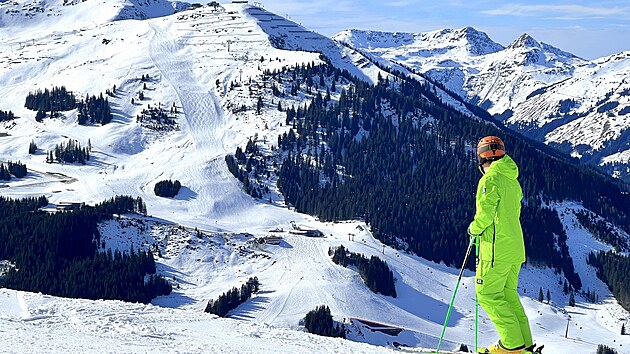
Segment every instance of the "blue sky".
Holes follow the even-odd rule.
[[[630,0],[606,1],[542,1],[538,0],[520,1],[476,0],[382,0],[259,0],[263,7],[282,16],[286,16],[310,29],[329,36],[349,28],[389,31],[410,32],[430,31],[445,28],[458,28],[470,26],[487,33],[494,41],[507,45],[525,32],[538,40],[555,46],[587,59],[592,59],[630,49]]]

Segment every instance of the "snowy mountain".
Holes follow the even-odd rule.
[[[411,68],[444,85],[451,91],[468,101],[486,109],[510,127],[595,165],[602,165],[611,175],[627,179],[629,171],[627,137],[624,133],[629,129],[623,118],[629,111],[627,98],[630,88],[626,79],[630,65],[625,52],[591,61],[587,61],[524,34],[504,49],[483,33],[467,27],[459,30],[447,30],[415,34],[389,33],[349,30],[334,35],[335,39],[357,49]]]
[[[488,109],[490,113],[499,114],[525,100],[526,96],[537,88],[563,79],[572,73],[573,68],[585,61],[544,43],[540,43],[526,33],[505,48],[494,42],[484,33],[469,27],[456,30],[449,29],[424,33],[412,34],[363,32],[356,30],[344,31],[332,37],[354,48],[367,51],[386,59],[405,65],[445,85],[448,89],[466,99]]]
[[[262,150],[274,150],[278,135],[289,132],[285,112],[278,111],[277,104],[302,106],[315,94],[276,95],[262,78],[264,72],[331,62],[334,66],[371,83],[394,76],[380,68],[378,58],[347,47],[262,8],[246,4],[225,4],[186,10],[167,1],[109,1],[101,2],[13,1],[0,4],[0,111],[13,111],[18,118],[0,123],[0,162],[20,160],[28,165],[28,177],[1,182],[0,193],[4,197],[46,196],[51,203],[74,202],[96,203],[116,195],[142,196],[151,217],[125,215],[99,224],[103,249],[140,249],[156,251],[159,273],[171,280],[175,288],[171,295],[156,298],[151,305],[68,299],[4,289],[0,289],[0,324],[7,347],[18,352],[140,352],[156,349],[161,352],[193,352],[292,353],[297,352],[388,353],[394,342],[430,348],[435,346],[459,270],[437,264],[383,245],[362,221],[326,223],[288,208],[277,188],[268,193],[269,200],[255,199],[246,194],[226,166],[225,157],[257,135]],[[562,213],[562,223],[572,238],[569,250],[585,283],[599,294],[602,300],[592,304],[578,296],[579,308],[565,307],[569,296],[562,293],[562,277],[547,268],[526,267],[519,287],[536,336],[552,352],[592,352],[600,342],[622,350],[630,345],[628,337],[619,335],[619,328],[628,316],[584,259],[587,251],[612,249],[580,226],[574,213],[584,208],[580,204],[559,203],[551,206]],[[400,35],[393,40],[376,33],[368,40],[382,50],[404,42],[425,54],[434,50],[424,42],[450,43],[435,50],[438,56],[455,53],[468,60],[462,67],[472,73],[481,58],[512,50],[515,60],[528,60],[523,51],[535,51],[526,37],[521,47],[502,48],[480,32],[467,28],[424,36]],[[78,108],[40,119],[23,104],[28,93],[63,85],[77,97],[106,95],[114,118],[109,124],[78,124]],[[370,292],[356,270],[333,264],[328,249],[341,245],[367,256],[377,256],[388,262],[395,276],[398,298]],[[466,271],[446,336],[445,348],[474,341],[474,290],[472,273]],[[259,277],[263,290],[224,319],[202,312],[207,302],[252,276]],[[349,340],[323,338],[305,333],[301,321],[307,312],[324,303],[330,307],[336,321],[347,324]],[[47,153],[69,138],[91,148],[89,164],[47,163]],[[156,182],[175,178],[184,185],[174,199],[157,197],[153,191]],[[396,337],[372,331],[356,318],[386,323],[404,330]],[[155,124],[142,117],[150,109],[165,109],[176,124]],[[544,55],[559,66],[576,59],[540,43]],[[475,117],[461,102],[435,87],[435,94],[457,111]],[[496,332],[483,313],[481,319],[481,345],[496,340]],[[325,237],[311,238],[288,232],[300,224],[320,230]],[[253,239],[269,235],[272,229],[283,237],[279,245],[261,245]],[[549,289],[553,295],[550,305],[534,299],[538,288]],[[27,153],[30,141],[38,146],[36,154]],[[564,338],[567,320],[572,324],[568,338]],[[439,59],[428,61],[438,73]],[[331,92],[332,99],[340,100],[341,92]]]
[[[424,33],[392,33],[372,31],[346,30],[334,36],[335,40],[362,48],[367,48],[376,53],[383,54],[401,47],[405,47],[410,50],[414,50],[413,56],[429,57],[447,54],[453,56],[460,54],[471,56],[483,55],[497,52],[504,49],[500,44],[494,42],[483,32],[478,31],[471,27],[466,27],[458,30],[448,29]]]
[[[110,21],[125,20],[140,20],[171,15],[178,11],[185,10],[191,4],[175,1],[171,2],[164,0],[130,0],[126,1],[108,0],[97,3],[83,0],[35,0],[31,1],[6,1],[0,4],[0,28],[7,30],[22,30],[26,28],[30,31],[34,31],[41,26],[43,31],[50,31],[54,28],[58,31],[66,30],[70,28],[74,29],[97,24],[103,24]]]

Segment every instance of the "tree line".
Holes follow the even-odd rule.
[[[11,174],[17,178],[21,178],[25,177],[27,173],[27,169],[25,164],[23,164],[19,161],[15,163],[8,160],[6,167],[4,163],[0,163],[0,180],[4,180],[8,181],[11,180]]]
[[[590,252],[587,259],[588,264],[596,268],[598,277],[607,284],[608,287],[622,307],[630,312],[630,257],[615,253],[612,251],[605,252],[602,251],[598,252]]]
[[[369,289],[376,293],[380,293],[387,296],[391,296],[395,298],[397,296],[394,282],[393,273],[386,262],[375,256],[371,256],[369,259],[361,254],[350,252],[342,245],[329,251],[332,255],[332,261],[345,267],[352,266],[356,266],[362,279]]]
[[[51,117],[57,116],[57,112],[63,112],[78,109],[77,121],[79,125],[84,125],[88,123],[97,123],[104,125],[110,122],[113,118],[107,97],[104,97],[102,93],[98,96],[92,95],[86,95],[84,100],[77,99],[73,93],[67,90],[65,86],[58,87],[54,86],[51,90],[47,89],[31,92],[26,96],[25,107],[33,111],[37,111],[36,120],[41,122],[46,116],[46,112],[50,112]]]
[[[259,292],[260,284],[257,277],[253,277],[248,279],[246,283],[239,288],[235,287],[219,296],[217,300],[210,300],[205,308],[205,312],[211,313],[221,317],[226,317],[229,312],[237,307],[251,298],[252,294]]]
[[[147,108],[142,110],[140,114],[136,117],[136,121],[151,129],[160,131],[176,129],[177,125],[174,114],[178,112],[175,106],[171,107],[170,111],[168,112],[160,105],[152,107],[150,104]]]
[[[85,100],[77,102],[78,114],[78,124],[83,125],[87,124],[88,122],[93,124],[98,123],[104,125],[110,122],[113,118],[109,104],[108,99],[101,93],[98,97],[86,95]]]
[[[237,147],[235,155],[226,155],[225,159],[227,164],[228,169],[238,180],[242,182],[244,191],[255,198],[263,199],[264,193],[269,193],[269,187],[263,184],[261,177],[269,178],[270,174],[266,167],[267,159],[259,150],[256,144],[256,140],[249,139],[244,153],[240,147]]]
[[[0,122],[13,120],[15,117],[12,111],[1,111],[0,109]]]
[[[154,187],[154,192],[156,196],[171,198],[177,195],[181,187],[181,183],[177,180],[173,181],[169,180],[164,180],[156,183]]]
[[[325,305],[321,305],[310,311],[306,315],[304,321],[304,325],[308,332],[322,336],[346,338],[344,324],[335,324],[329,307]]]
[[[68,142],[64,143],[57,144],[53,150],[49,151],[47,156],[46,163],[63,162],[72,163],[77,162],[85,165],[90,158],[90,152],[88,148],[81,147],[81,144],[75,140],[69,139]]]
[[[30,110],[48,112],[54,112],[69,111],[75,109],[77,106],[77,101],[73,93],[67,90],[65,86],[53,87],[51,90],[47,89],[30,92],[27,96],[25,102],[25,107]]]
[[[628,241],[616,230],[609,223],[602,219],[597,217],[594,213],[587,211],[580,210],[575,214],[581,225],[585,228],[599,240],[613,246],[618,251],[625,251],[630,250],[630,245],[628,245]]]
[[[118,196],[94,206],[85,206],[75,211],[48,213],[38,209],[49,204],[45,197],[16,200],[0,197],[0,245],[0,259],[8,260],[14,265],[0,281],[0,286],[18,290],[37,292],[58,296],[97,299],[117,299],[127,301],[148,303],[156,296],[169,294],[172,288],[167,281],[155,274],[155,263],[152,253],[143,251],[111,251],[103,252],[99,249],[100,241],[100,233],[97,226],[99,222],[113,218],[113,214],[130,213],[146,213],[146,207],[142,199],[125,196]],[[154,275],[145,281],[146,274]]]

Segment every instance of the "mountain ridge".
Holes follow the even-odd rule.
[[[546,43],[538,41],[525,33],[501,50],[479,56],[468,53],[464,50],[441,51],[440,45],[425,49],[421,54],[406,42],[379,49],[368,45],[359,31],[350,32],[346,31],[334,36],[351,47],[355,47],[392,62],[403,64],[439,82],[464,100],[484,108],[509,127],[535,139],[601,168],[609,174],[630,181],[628,153],[624,132],[630,127],[622,117],[630,111],[626,93],[630,88],[630,83],[623,81],[630,65],[626,51],[588,61]],[[381,31],[380,36],[385,39],[388,34]],[[463,48],[468,44],[464,42],[457,48]]]
[[[190,4],[179,1],[157,0],[104,0],[97,5],[85,0],[8,0],[0,4],[0,28],[13,28],[17,25],[23,29],[28,28],[34,29],[41,26],[56,27],[59,31],[103,24],[109,22],[125,20],[143,20],[170,15],[189,8]]]

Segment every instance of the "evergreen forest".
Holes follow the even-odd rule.
[[[99,97],[93,96],[86,96],[85,100],[78,102],[77,106],[78,110],[78,124],[83,125],[87,124],[88,122],[93,124],[98,123],[104,125],[110,122],[113,118],[107,97],[105,99],[101,93]]]
[[[73,93],[67,90],[65,86],[53,87],[50,91],[49,89],[39,90],[29,93],[26,98],[25,105],[27,109],[35,111],[54,112],[70,111],[77,107],[77,101]]]
[[[5,275],[0,278],[0,287],[33,292],[40,292],[56,296],[95,299],[115,299],[127,301],[148,303],[157,296],[169,294],[172,286],[163,278],[155,275],[156,270],[153,256],[150,252],[130,250],[125,252],[99,249],[100,237],[97,225],[100,221],[111,219],[115,213],[146,213],[146,207],[142,199],[123,196],[119,196],[93,206],[85,206],[76,211],[51,213],[39,210],[48,204],[48,200],[44,197],[15,200],[0,197],[0,259],[7,260],[13,265]],[[152,275],[145,281],[147,273]]]
[[[311,333],[323,336],[345,338],[345,329],[343,325],[335,324],[329,307],[324,305],[322,305],[313,310],[308,312],[305,317],[304,322],[305,327],[309,333]]]
[[[247,279],[249,280],[239,288],[235,287],[219,296],[218,300],[210,300],[206,307],[205,312],[211,313],[221,317],[226,317],[230,310],[236,309],[239,305],[244,303],[251,298],[252,294],[257,293],[261,287],[257,277]]]
[[[142,110],[140,114],[136,117],[136,121],[146,128],[158,131],[168,131],[177,129],[177,123],[175,119],[175,115],[177,111],[175,107],[171,107],[170,111],[166,111],[160,103],[158,106],[153,106],[149,105],[148,108]]]
[[[13,112],[9,111],[1,111],[0,109],[0,122],[9,121],[15,119]]]
[[[586,211],[578,211],[576,216],[581,225],[601,241],[613,246],[617,251],[630,251],[630,245],[628,244],[629,240],[626,240],[612,225],[601,218],[598,218],[594,213]]]
[[[78,124],[82,125],[98,123],[104,125],[110,122],[113,118],[109,104],[108,99],[101,94],[98,97],[94,95],[90,96],[87,94],[84,100],[78,100],[72,92],[67,90],[65,86],[54,87],[50,90],[48,89],[31,92],[26,96],[25,107],[33,111],[37,111],[36,120],[41,122],[46,116],[46,112],[50,112],[51,117],[56,117],[58,112],[63,112],[78,109]]]
[[[169,180],[164,180],[157,183],[154,187],[154,192],[156,196],[171,198],[177,195],[181,187],[181,183],[177,180],[173,181]]]
[[[630,231],[630,196],[624,193],[619,182],[535,142],[504,128],[481,109],[471,108],[482,120],[473,118],[447,105],[434,86],[396,71],[372,85],[328,64],[310,64],[266,73],[263,79],[279,99],[299,94],[310,97],[310,103],[295,107],[284,103],[288,131],[279,137],[277,147],[270,156],[262,156],[254,146],[244,152],[238,148],[234,158],[226,158],[230,171],[245,183],[245,190],[255,197],[263,197],[264,189],[262,181],[271,169],[279,176],[278,186],[286,201],[298,211],[314,215],[323,220],[365,219],[376,237],[385,243],[417,254],[429,260],[460,266],[469,241],[465,230],[474,216],[476,184],[481,176],[474,159],[477,140],[486,135],[500,135],[506,144],[508,153],[520,168],[519,180],[524,192],[521,219],[529,262],[551,267],[565,276],[574,289],[581,289],[581,279],[576,272],[566,244],[566,235],[556,211],[546,206],[552,201],[577,200],[625,230]],[[467,268],[475,269],[472,258]]]
[[[626,310],[630,311],[630,257],[609,251],[607,252],[590,252],[587,260],[588,264],[596,268],[598,277],[608,285],[608,287],[618,301]]]
[[[57,144],[53,150],[48,152],[48,154],[46,162],[50,163],[57,162],[75,163],[76,162],[85,165],[90,158],[90,153],[88,148],[83,148],[80,143],[74,140],[69,139],[67,143],[63,143]]]
[[[26,176],[27,172],[26,165],[19,162],[15,163],[8,160],[6,167],[4,163],[0,163],[0,180],[4,180],[8,181],[11,180],[11,174],[17,178],[22,178]]]
[[[597,348],[596,354],[618,354],[618,352],[614,349],[602,344],[599,344]]]
[[[358,268],[361,277],[370,290],[376,293],[380,293],[387,296],[397,297],[393,275],[392,271],[388,266],[386,262],[375,256],[371,256],[368,260],[364,255],[350,252],[342,245],[334,249],[328,250],[332,255],[332,259],[334,263],[341,265],[345,267],[354,266]]]

